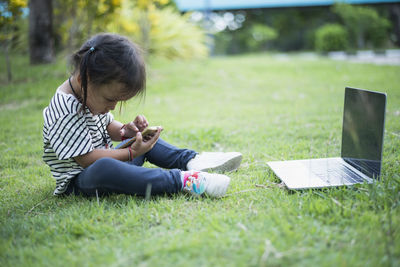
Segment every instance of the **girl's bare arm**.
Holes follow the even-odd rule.
[[[110,157],[119,160],[124,161],[128,161],[131,156],[131,160],[132,159],[137,157],[147,152],[154,146],[158,139],[160,135],[162,129],[160,127],[155,134],[151,138],[147,140],[143,140],[140,132],[138,132],[136,136],[136,140],[131,146],[131,153],[128,148],[120,149],[96,149],[86,154],[75,157],[74,159],[78,164],[84,168],[88,167],[97,160],[104,157]]]
[[[121,141],[121,136],[120,131],[123,125],[121,122],[114,120],[107,126],[107,131],[113,141]]]

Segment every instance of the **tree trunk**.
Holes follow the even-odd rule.
[[[52,0],[30,0],[29,3],[29,42],[30,58],[31,64],[47,63],[52,62],[54,57],[53,44],[52,21]]]
[[[395,44],[398,46],[400,46],[400,4],[394,4],[390,7],[391,13],[391,21],[392,19],[394,33],[396,37]]]
[[[79,28],[78,22],[76,18],[77,14],[77,10],[75,5],[72,5],[71,8],[71,17],[73,18],[69,32],[67,44],[68,54],[72,54],[73,52],[77,47],[75,47],[74,40],[76,40],[76,33],[78,32]]]
[[[9,49],[10,45],[8,40],[6,40],[5,49],[5,56],[6,60],[7,74],[8,82],[11,82],[12,80],[12,76],[11,65],[9,55]]]

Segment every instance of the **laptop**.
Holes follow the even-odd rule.
[[[372,183],[380,178],[385,122],[386,94],[384,93],[346,87],[345,92],[342,133],[341,157],[296,160],[284,161],[275,161],[267,162],[268,165],[289,189],[299,189],[332,187],[357,184],[362,183]]]

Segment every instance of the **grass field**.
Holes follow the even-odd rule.
[[[214,58],[200,61],[167,61],[149,60],[147,96],[142,100],[132,100],[114,112],[116,119],[126,122],[138,114],[145,114],[152,125],[164,125],[162,137],[173,144],[201,151],[241,151],[244,157],[241,168],[230,175],[232,179],[227,196],[221,199],[193,199],[183,194],[153,197],[149,200],[138,197],[119,195],[97,199],[80,197],[57,198],[52,196],[55,184],[48,168],[42,161],[42,110],[48,103],[55,90],[68,76],[65,60],[61,56],[54,64],[32,67],[24,57],[13,56],[14,81],[7,85],[4,63],[0,67],[0,266],[289,266],[400,266],[400,67],[338,62],[322,58],[311,59],[296,55],[285,57],[266,54],[255,54],[243,56]],[[387,92],[388,97],[382,180],[374,185],[361,185],[353,187],[292,192],[278,186],[279,181],[265,163],[271,160],[340,156],[341,125],[345,85]]]

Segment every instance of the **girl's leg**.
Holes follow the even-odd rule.
[[[151,194],[153,195],[167,193],[175,193],[182,190],[181,171],[176,169],[168,170],[140,167],[133,164],[129,164],[110,158],[103,158],[98,160],[87,168],[75,178],[74,183],[75,192],[90,196],[96,195],[96,189],[99,194],[118,193],[143,196],[146,194],[146,190],[149,184],[151,185]]]
[[[180,149],[168,143],[161,139],[160,138],[151,150],[145,154],[145,159],[159,167],[168,169],[172,169],[176,168],[182,170],[187,170],[187,164],[191,159],[195,157],[197,153],[195,151],[187,149]],[[136,165],[141,160],[137,160],[133,162]]]
[[[146,159],[151,163],[163,168],[170,169],[177,168],[181,170],[186,170],[190,169],[202,171],[212,171],[223,172],[236,170],[239,166],[242,160],[242,154],[238,152],[230,152],[226,153],[222,152],[204,152],[198,155],[195,151],[187,149],[179,149],[169,144],[161,139],[159,139],[153,148],[142,157],[134,158],[133,164],[141,166]]]

